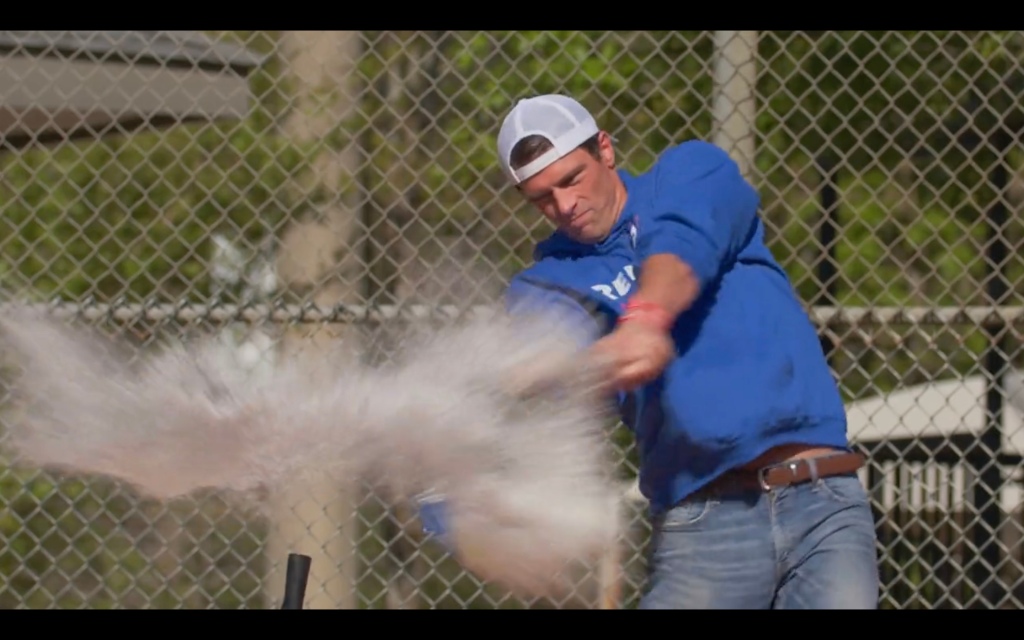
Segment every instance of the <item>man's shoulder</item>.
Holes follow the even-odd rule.
[[[558,282],[562,283],[571,282],[577,279],[579,255],[556,247],[545,247],[543,242],[538,244],[534,252],[534,261],[520,270],[512,276],[512,283],[549,282]]]
[[[675,184],[691,182],[724,167],[737,167],[736,163],[723,148],[713,143],[700,139],[692,139],[671,146],[661,153],[648,173],[655,179],[655,183],[669,182]]]
[[[699,139],[691,139],[673,145],[662,151],[647,170],[634,175],[625,175],[630,191],[633,211],[642,218],[648,214],[651,207],[657,208],[658,203],[665,198],[675,199],[686,194],[699,195],[691,188],[706,177],[723,169],[738,172],[738,166],[725,150],[716,144]]]
[[[546,258],[524,268],[512,276],[506,289],[506,304],[511,308],[535,308],[539,306],[564,309],[568,305],[579,311],[583,311],[592,318],[604,318],[613,317],[619,313],[620,298],[631,288],[634,278],[631,270],[613,277],[604,269],[595,270],[585,261]]]
[[[699,138],[692,138],[667,146],[661,155],[660,158],[684,156],[699,157],[707,157],[719,161],[724,158],[728,160],[729,156],[725,149],[715,143]]]

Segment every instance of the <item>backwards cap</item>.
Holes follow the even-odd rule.
[[[565,96],[552,94],[538,96],[520,100],[506,117],[498,134],[497,143],[499,158],[503,169],[517,185],[531,177],[574,150],[581,144],[600,131],[591,113],[577,101]],[[518,142],[531,135],[541,135],[548,139],[554,147],[517,171],[511,168],[511,152]]]

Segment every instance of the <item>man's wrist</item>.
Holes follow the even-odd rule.
[[[627,322],[639,322],[657,329],[663,332],[669,332],[674,324],[675,319],[667,309],[658,303],[634,298],[626,303],[623,311],[618,320],[618,324],[623,324]]]

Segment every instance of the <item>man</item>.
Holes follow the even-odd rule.
[[[875,608],[879,588],[872,512],[855,472],[864,461],[848,449],[844,408],[816,334],[785,274],[764,243],[764,226],[758,217],[759,197],[724,150],[697,140],[667,149],[651,170],[637,177],[617,168],[611,140],[579,102],[560,95],[545,95],[519,101],[505,119],[496,141],[501,165],[514,186],[556,229],[536,247],[535,264],[513,277],[507,295],[509,309],[518,312],[550,305],[575,312],[602,335],[588,348],[608,366],[609,388],[641,452],[640,489],[649,502],[654,526],[649,586],[640,608]]]

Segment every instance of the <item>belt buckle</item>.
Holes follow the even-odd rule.
[[[797,468],[805,461],[801,460],[791,460],[793,461],[781,462],[759,468],[756,475],[759,486],[765,492],[769,492],[773,489],[768,483],[766,477],[768,472],[778,468],[788,468],[792,474],[796,474]]]

